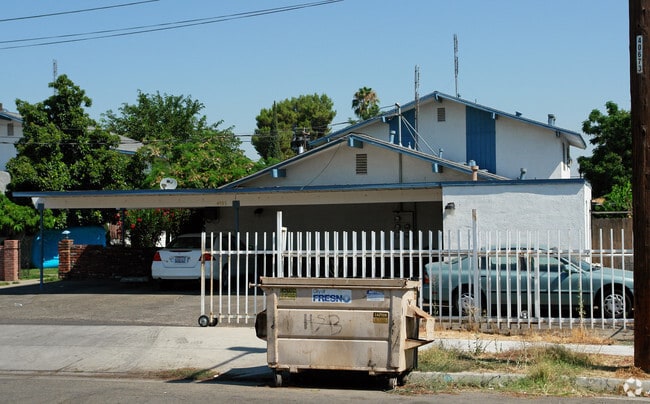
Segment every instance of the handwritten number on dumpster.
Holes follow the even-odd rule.
[[[337,335],[341,333],[342,327],[339,316],[335,314],[304,314],[304,328],[314,333],[318,333],[322,331],[331,335]]]

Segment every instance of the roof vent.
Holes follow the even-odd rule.
[[[548,125],[553,126],[555,125],[555,115],[553,114],[548,114]]]

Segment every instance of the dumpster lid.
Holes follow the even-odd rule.
[[[260,283],[261,287],[316,287],[321,288],[325,287],[338,288],[344,287],[354,289],[356,288],[363,289],[371,288],[376,289],[409,289],[418,288],[420,284],[419,281],[401,278],[387,279],[355,278],[339,278],[335,277],[329,278],[303,278],[281,277],[260,277]]]

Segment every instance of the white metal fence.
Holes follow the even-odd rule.
[[[555,327],[627,327],[633,322],[633,274],[631,266],[632,250],[616,249],[613,245],[581,246],[550,244],[550,240],[572,239],[561,234],[542,234],[530,232],[480,232],[471,230],[452,233],[426,232],[294,232],[283,230],[272,233],[213,233],[214,245],[205,246],[206,252],[212,250],[213,267],[222,269],[210,277],[214,281],[202,282],[202,307],[222,323],[252,323],[257,313],[264,309],[263,292],[256,286],[260,276],[386,278],[410,278],[419,280],[422,284],[419,305],[437,318],[438,323],[451,325],[471,322],[506,327],[550,328]],[[431,248],[437,245],[457,245],[453,248]],[[445,243],[454,238],[455,243]]]

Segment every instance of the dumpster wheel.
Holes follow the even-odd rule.
[[[202,327],[206,327],[211,324],[209,317],[206,315],[201,315],[198,319],[198,324]]]
[[[284,381],[285,382],[286,381],[286,377],[284,372],[281,370],[274,370],[274,380],[273,378],[274,387],[282,387]]]

